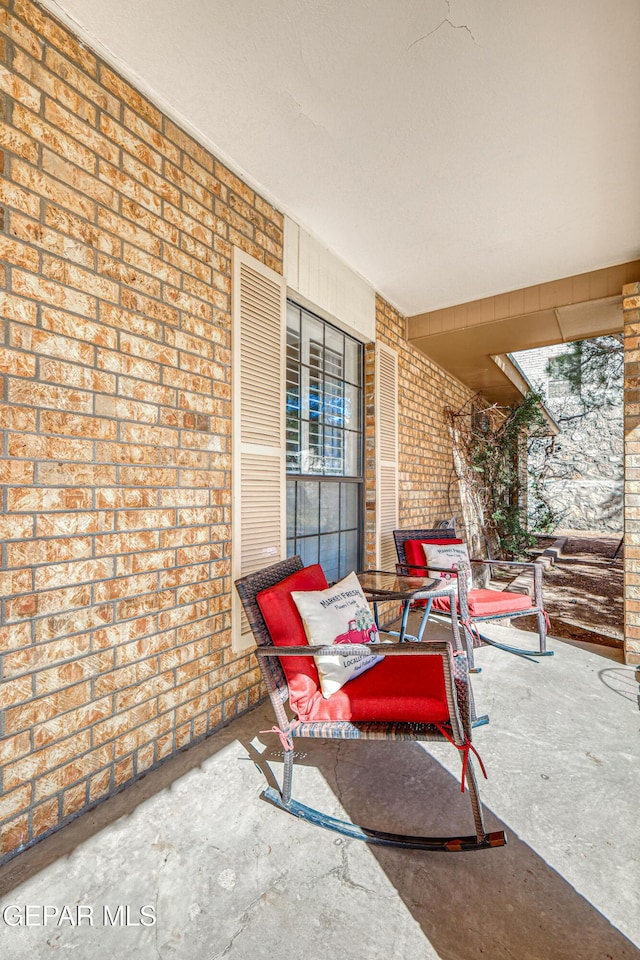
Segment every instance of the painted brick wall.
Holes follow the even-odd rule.
[[[412,346],[405,338],[405,318],[379,295],[376,299],[376,337],[398,352],[399,404],[399,522],[401,527],[428,526],[435,521],[456,516],[459,523],[463,520],[458,488],[453,469],[452,446],[446,409],[459,409],[474,396],[466,387]],[[373,394],[374,358],[370,348],[365,362],[366,410],[368,436],[366,484],[369,492],[373,491],[375,482],[373,433],[375,404]],[[375,506],[372,502],[367,511],[367,563],[375,563]]]
[[[0,857],[10,855],[244,709],[260,695],[254,659],[234,657],[230,644],[230,252],[234,243],[281,273],[283,217],[38,7],[27,0],[0,0],[0,140],[3,175],[0,195],[2,280],[0,337],[2,549],[1,568]]]

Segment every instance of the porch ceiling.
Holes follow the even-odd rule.
[[[480,392],[492,403],[510,404],[523,394],[523,382],[503,360],[505,354],[552,344],[623,332],[621,288],[640,275],[640,261],[633,261],[626,264],[516,291],[407,318],[407,337],[411,343],[475,391]]]
[[[640,9],[637,0],[538,0],[489,0],[480,4],[471,0],[327,0],[321,4],[286,0],[45,0],[45,4],[157,103],[284,211],[310,230],[407,316],[616,264],[639,257],[640,185],[636,167],[640,149],[640,59],[637,55]]]

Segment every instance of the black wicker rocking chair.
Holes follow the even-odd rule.
[[[369,654],[372,648],[357,644],[323,647],[307,645],[302,623],[289,595],[292,590],[304,589],[304,574],[313,568],[304,568],[300,557],[296,556],[239,579],[236,586],[257,643],[256,654],[276,717],[275,731],[282,741],[284,769],[282,789],[267,786],[262,796],[276,806],[306,821],[368,843],[434,851],[457,852],[503,846],[506,842],[504,831],[487,832],[470,752],[477,753],[471,743],[469,682],[466,654],[454,652],[449,642],[411,643],[385,643],[376,645],[376,652],[384,657],[371,673],[382,670],[397,657],[429,657],[432,661],[424,665],[437,672],[442,691],[440,712],[424,718],[424,722],[400,722],[370,718],[357,722],[350,720],[303,720],[284,709],[290,698],[291,669],[288,680],[285,671],[296,663],[314,664],[312,657],[329,653],[348,657],[361,656],[364,648]],[[371,829],[332,817],[292,799],[292,782],[294,758],[293,739],[299,738],[418,741],[450,741],[459,752],[462,764],[462,792],[467,789],[471,804],[475,834],[437,837],[396,834]],[[290,634],[295,645],[275,645],[261,606],[263,599],[277,585],[283,600],[280,611],[279,644],[286,643]],[[363,679],[361,675],[346,685],[352,689]],[[416,674],[415,658],[413,663],[406,659],[406,667]],[[395,667],[405,669],[403,662]]]
[[[496,566],[533,571],[534,595],[533,599],[526,595],[485,590],[467,589],[465,577],[460,577],[458,593],[458,617],[464,631],[471,670],[477,672],[473,658],[473,649],[486,643],[504,651],[535,661],[536,657],[553,655],[554,651],[547,649],[546,642],[549,625],[549,617],[544,607],[542,579],[542,567],[537,563],[497,560],[484,560],[472,558],[471,565]],[[444,542],[457,539],[454,527],[393,530],[398,560],[397,571],[400,576],[428,576],[430,571],[437,571],[443,569],[430,565],[428,570],[421,548],[423,542]],[[517,648],[497,641],[480,632],[479,624],[494,620],[518,618],[524,616],[536,616],[538,627],[538,649]],[[434,612],[447,612],[441,609],[444,605],[436,601],[433,606]]]

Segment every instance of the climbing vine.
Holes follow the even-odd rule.
[[[477,396],[457,411],[449,411],[454,450],[454,466],[463,504],[470,506],[476,523],[480,528],[490,557],[512,558],[522,556],[535,541],[527,517],[527,444],[543,433],[544,419],[540,406],[543,395],[532,390],[520,403],[507,407],[493,406],[479,409]],[[558,518],[551,505],[545,501],[539,478],[533,478],[531,493],[535,502],[535,530],[541,532],[555,527]]]

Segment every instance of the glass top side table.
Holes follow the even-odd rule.
[[[379,630],[378,603],[396,600],[401,602],[403,606],[400,631],[384,631],[393,636],[398,636],[400,642],[407,640],[422,641],[433,599],[437,597],[449,597],[452,609],[451,623],[455,649],[462,650],[461,636],[456,612],[457,588],[455,580],[447,580],[436,578],[401,576],[389,571],[367,570],[357,573],[358,580],[368,601],[373,604],[375,620]],[[412,602],[417,600],[426,601],[422,618],[416,635],[407,634],[408,618]]]

